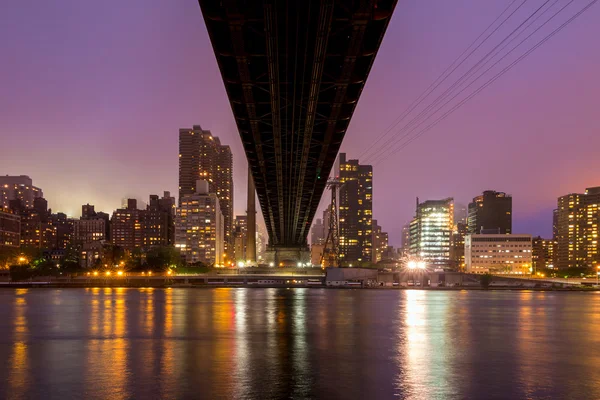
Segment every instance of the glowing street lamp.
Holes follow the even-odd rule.
[[[121,270],[120,269],[117,273],[117,275],[122,276],[123,275],[123,271]]]
[[[112,275],[111,274],[111,272],[110,271],[106,271],[105,275],[108,276]]]
[[[408,270],[409,269],[413,270],[417,268],[417,262],[412,260],[407,263]]]
[[[245,264],[244,263],[243,261],[239,261],[237,265],[239,266],[237,267],[243,268]]]
[[[98,271],[94,271],[93,274],[94,276],[98,276],[99,272],[98,274]]]
[[[269,267],[274,267],[274,263],[272,262],[270,262],[269,265]]]
[[[172,270],[168,270],[167,273],[168,275],[172,275]]]
[[[418,269],[425,270],[426,268],[426,263],[423,261],[418,261],[416,264],[416,266]]]

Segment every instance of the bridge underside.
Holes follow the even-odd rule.
[[[199,0],[204,18],[249,163],[272,246],[289,247],[306,245],[306,237],[342,141],[396,4],[396,0],[330,1],[289,1]]]

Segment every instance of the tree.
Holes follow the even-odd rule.
[[[174,266],[176,267],[181,265],[181,258],[179,253],[174,247],[166,246],[158,246],[150,249],[146,254],[146,263],[148,267],[154,270],[163,270],[170,267]]]
[[[480,278],[480,283],[483,288],[487,289],[491,283],[493,278],[493,277],[491,274],[487,273],[485,274],[483,274]]]
[[[12,281],[20,281],[27,280],[32,277],[32,273],[28,265],[11,265],[9,268],[10,276]]]

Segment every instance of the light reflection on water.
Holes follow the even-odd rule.
[[[0,358],[6,361],[0,365],[0,398],[15,399],[44,398],[128,399],[133,398],[226,398],[239,399],[300,398],[503,399],[600,398],[600,357],[596,355],[600,340],[600,296],[583,293],[475,291],[427,291],[215,288],[211,289],[152,289],[94,288],[90,289],[46,290],[0,290]]]

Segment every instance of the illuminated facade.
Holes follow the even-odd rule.
[[[464,252],[465,246],[465,238],[467,234],[467,224],[464,222],[457,222],[453,228],[451,239],[451,267],[456,270],[464,270],[466,267]]]
[[[0,248],[5,247],[9,247],[11,248],[20,246],[20,217],[14,214],[7,209],[0,208]]]
[[[372,262],[375,263],[382,261],[384,253],[388,247],[388,232],[383,232],[381,226],[377,225],[377,220],[373,220],[372,229],[372,250],[373,248]]]
[[[525,275],[530,274],[532,270],[532,239],[531,235],[510,234],[468,234],[465,238],[465,253],[466,271],[470,273],[518,274]]]
[[[234,256],[235,262],[246,262],[247,232],[247,215],[239,215],[235,217],[234,226]]]
[[[73,239],[75,243],[80,244],[89,243],[106,240],[106,221],[102,218],[93,217],[95,218],[73,220]]]
[[[342,184],[339,190],[339,224],[340,256],[342,264],[348,264],[354,262],[372,262],[372,217],[373,173],[371,165],[361,165],[358,160],[346,160],[346,153],[339,153],[339,179]]]
[[[180,207],[177,208],[175,222],[175,246],[188,263],[202,262],[208,264],[222,265],[224,248],[224,220],[217,195],[209,192],[209,183],[200,179],[197,184],[198,189],[195,194],[184,196],[180,201]]]
[[[118,246],[126,250],[130,251],[143,246],[143,236],[141,211],[137,209],[137,200],[133,199],[128,199],[126,208],[117,209],[113,212],[110,224],[111,242],[113,245]]]
[[[451,236],[453,231],[454,209],[453,198],[448,198],[441,200],[429,200],[422,203],[417,203],[416,217],[411,221],[409,228],[409,241],[410,245],[408,254],[413,257],[417,257],[426,262],[428,267],[437,268],[450,267]]]
[[[598,226],[600,222],[600,187],[586,188],[585,193],[581,194],[574,193],[559,197],[556,215],[556,240],[557,244],[556,263],[557,268],[586,267],[597,268],[600,264],[600,257],[598,251]]]
[[[168,246],[174,244],[174,224],[175,198],[170,196],[170,192],[166,191],[160,199],[158,195],[150,195],[149,202],[145,210],[140,211],[140,217],[142,228],[142,247],[147,248],[155,246]]]
[[[512,234],[512,197],[506,193],[493,191],[484,191],[482,195],[475,197],[472,202],[468,204],[468,232],[474,234],[485,233]]]
[[[28,176],[23,175],[17,176],[10,176],[6,175],[4,176],[0,176],[0,209],[5,208],[9,208],[11,200],[21,200],[22,204],[25,208],[34,208],[34,200],[37,198],[43,197],[43,193],[40,188],[33,186],[32,179]]]
[[[198,125],[194,125],[192,129],[179,129],[179,206],[186,195],[192,195],[196,193],[196,181],[200,179],[209,182],[209,193],[215,193],[220,202],[220,208],[224,219],[225,251],[229,252],[233,239],[233,159],[230,147],[221,144],[219,138],[212,136],[211,132],[203,129]]]
[[[56,243],[54,247],[56,249],[65,249],[71,244],[73,240],[74,228],[74,219],[68,218],[66,214],[62,213],[58,213],[56,214],[51,214],[49,219],[51,225],[55,227],[56,231]]]
[[[538,236],[532,239],[532,264],[534,271],[545,268],[549,268],[551,269],[555,267],[555,255],[557,244],[555,240],[551,239],[544,239]]]

